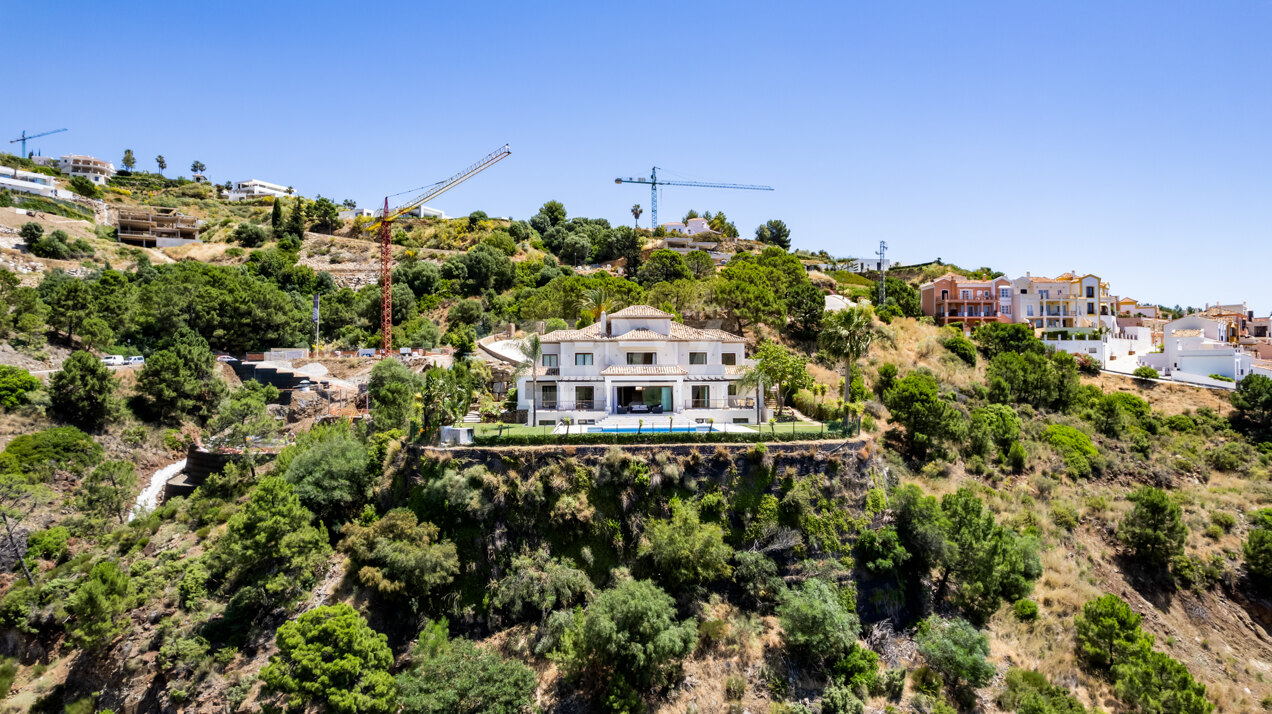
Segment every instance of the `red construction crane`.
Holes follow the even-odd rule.
[[[432,185],[400,193],[395,195],[417,191],[424,191],[413,200],[395,209],[389,210],[389,200],[390,196],[386,196],[383,211],[378,219],[366,227],[367,231],[379,230],[381,246],[382,332],[382,354],[389,355],[391,348],[391,225],[397,219],[486,169],[510,155],[509,145],[506,144],[465,169],[445,180]]]

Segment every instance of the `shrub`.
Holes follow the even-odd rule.
[[[1210,374],[1209,378],[1219,381],[1232,383],[1236,381],[1231,377],[1217,373],[1215,374]]]
[[[24,434],[13,439],[0,454],[0,473],[11,470],[26,474],[37,480],[46,480],[58,471],[67,471],[78,474],[100,462],[104,451],[91,437],[76,427],[68,426],[49,429],[31,434]]]
[[[536,551],[524,553],[514,558],[508,574],[496,584],[491,602],[494,606],[502,609],[514,618],[520,618],[528,612],[536,613],[542,618],[556,610],[569,607],[590,599],[593,595],[592,583],[586,574],[577,568],[571,560],[550,557],[546,547]]]
[[[1247,568],[1251,575],[1259,580],[1266,581],[1272,580],[1272,509],[1262,509],[1254,514],[1252,521],[1252,526],[1243,545],[1243,553]]]
[[[426,637],[423,632],[412,656],[413,666],[395,678],[404,714],[519,714],[528,710],[534,695],[536,680],[534,671],[519,662],[504,659],[496,653],[462,638],[446,643],[444,632],[438,637]]]
[[[659,578],[672,588],[683,588],[730,576],[732,569],[727,562],[733,551],[723,542],[723,529],[715,523],[700,523],[697,507],[673,499],[670,519],[650,523],[646,530],[645,540],[640,549],[641,556],[649,558]]]
[[[603,668],[611,673],[611,685],[616,681],[631,687],[646,688],[665,683],[697,644],[697,627],[695,621],[677,623],[673,599],[650,581],[626,580],[604,591],[588,606],[579,623],[562,637],[561,656],[575,673],[591,667]]]
[[[1154,379],[1159,379],[1160,375],[1156,369],[1148,366],[1139,366],[1132,373],[1134,377],[1145,380]]]
[[[1051,424],[1045,432],[1046,439],[1061,456],[1065,463],[1069,474],[1074,477],[1088,477],[1097,471],[1099,452],[1086,434],[1070,426],[1061,424]]]
[[[864,710],[864,704],[854,693],[852,689],[845,686],[831,685],[822,692],[821,711],[825,714],[861,714]]]
[[[42,384],[39,379],[31,375],[27,370],[9,365],[0,365],[0,409],[9,410],[30,402],[30,394],[39,390]]]
[[[1136,505],[1123,519],[1118,528],[1118,538],[1129,547],[1135,557],[1144,561],[1147,565],[1161,567],[1167,565],[1171,558],[1182,553],[1188,530],[1181,517],[1182,511],[1177,502],[1161,489],[1145,485],[1128,497]]]
[[[790,651],[806,661],[817,664],[837,660],[849,654],[859,634],[860,622],[855,611],[855,604],[844,600],[853,599],[850,592],[845,594],[833,585],[819,578],[809,578],[798,589],[789,591],[777,611],[782,624],[785,644]]]
[[[879,365],[877,372],[877,382],[875,386],[876,393],[881,396],[892,387],[899,371],[894,363],[886,362]]]
[[[777,564],[763,553],[756,551],[737,551],[734,555],[735,566],[733,572],[733,580],[756,605],[774,602],[781,598],[785,591],[785,584],[778,574]]]
[[[232,239],[245,248],[253,248],[261,246],[266,242],[268,235],[264,228],[254,223],[244,222],[238,224],[233,232]]]
[[[1004,679],[1004,689],[998,698],[998,704],[1003,710],[1020,712],[1022,714],[1085,714],[1085,709],[1079,700],[1063,687],[1052,685],[1042,673],[1013,666],[1007,673]]]
[[[944,338],[941,342],[942,346],[957,357],[970,366],[975,366],[977,357],[976,354],[976,347],[973,342],[960,334],[951,336]]]
[[[274,640],[278,650],[259,674],[266,691],[281,694],[289,707],[317,706],[336,713],[382,712],[387,714],[396,710],[395,686],[389,671],[393,664],[393,656],[384,636],[371,629],[361,615],[349,605],[343,603],[332,606],[320,606],[279,627]]]
[[[921,622],[916,639],[917,648],[931,667],[941,673],[945,680],[956,686],[966,683],[973,687],[983,686],[994,675],[994,669],[987,659],[989,651],[988,638],[969,623],[962,620],[949,620],[933,615]]]
[[[63,526],[55,526],[45,530],[33,532],[28,536],[27,551],[25,557],[29,565],[33,565],[35,560],[40,559],[50,560],[57,564],[64,562],[69,556],[69,548],[68,543],[70,535],[69,530]]]
[[[66,360],[62,369],[51,377],[49,386],[52,409],[64,420],[85,429],[96,429],[104,425],[111,413],[114,391],[118,385],[118,381],[107,367],[94,355],[85,351],[77,351]]]
[[[1033,621],[1037,619],[1039,614],[1039,609],[1037,603],[1028,599],[1023,598],[1016,601],[1013,605],[1013,611],[1018,620],[1023,621]]]
[[[1073,531],[1079,523],[1080,516],[1077,510],[1073,505],[1066,503],[1055,503],[1051,509],[1051,517],[1055,525],[1068,531]]]
[[[414,602],[433,595],[435,591],[450,583],[459,570],[455,544],[446,540],[439,540],[439,529],[431,523],[420,523],[410,510],[400,508],[392,510],[366,527],[353,521],[344,525],[339,549],[350,556],[357,570],[357,577],[363,585],[389,597],[405,597]]]
[[[1019,474],[1024,470],[1027,460],[1027,452],[1024,446],[1020,441],[1015,441],[1010,447],[1007,452],[1006,459],[1007,464],[1013,473]]]

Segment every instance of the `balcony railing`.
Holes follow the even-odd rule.
[[[607,405],[603,399],[581,400],[540,399],[536,405],[537,409],[548,410],[581,411],[604,411]]]
[[[689,409],[728,409],[751,408],[755,407],[755,397],[746,397],[734,396],[723,399],[698,399],[690,398],[684,403],[684,408]]]

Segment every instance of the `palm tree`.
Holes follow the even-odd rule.
[[[532,411],[530,427],[536,425],[537,421],[537,368],[543,353],[539,333],[532,333],[520,342],[519,349],[524,356],[529,359],[519,364],[514,373],[514,380],[527,372],[531,378],[532,389],[531,398]]]
[[[843,310],[833,313],[825,319],[819,340],[823,349],[832,357],[844,362],[844,403],[850,402],[851,376],[857,362],[867,354],[873,337],[873,322],[872,315],[868,308],[858,307]]]
[[[165,157],[162,155],[158,155],[155,160],[158,167],[160,175],[162,175],[167,166]]]
[[[607,287],[603,286],[586,290],[582,298],[582,309],[588,313],[593,321],[599,320],[601,313],[610,313],[615,311],[619,308],[618,297]]]
[[[631,209],[631,212],[634,218],[634,228],[638,228],[638,223],[640,215],[644,212],[640,204],[634,204]]]

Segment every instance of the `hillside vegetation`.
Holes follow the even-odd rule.
[[[1272,705],[1269,579],[1272,575],[1272,381],[1250,376],[1231,397],[1091,373],[1069,355],[1050,353],[1026,326],[990,325],[969,338],[919,318],[915,285],[892,278],[886,304],[824,314],[824,296],[787,245],[738,254],[724,267],[662,250],[642,256],[640,233],[593,219],[572,219],[553,201],[527,222],[471,217],[398,226],[392,338],[395,346],[453,345],[457,364],[418,372],[394,360],[379,361],[367,376],[372,422],[281,420],[277,389],[235,380],[213,355],[306,344],[311,294],[323,298],[322,342],[347,347],[378,344],[379,286],[344,286],[310,259],[357,251],[358,235],[314,236],[327,209],[311,215],[286,199],[214,228],[242,249],[241,262],[183,261],[45,274],[37,286],[0,271],[0,355],[61,354],[61,370],[42,381],[18,366],[0,366],[0,517],[3,706],[16,711],[271,711],[288,708],[335,712],[726,711],[1113,711],[1189,714],[1259,711]],[[560,329],[639,302],[661,306],[683,320],[742,332],[783,408],[862,429],[855,440],[711,445],[502,447],[446,450],[431,446],[437,430],[475,408],[499,414],[486,365],[466,358],[478,338],[510,323]],[[196,490],[147,512],[129,513],[151,470],[195,439],[246,448]],[[145,367],[112,373],[97,358],[103,352],[145,354]],[[623,267],[591,273],[573,267],[618,259]]]

